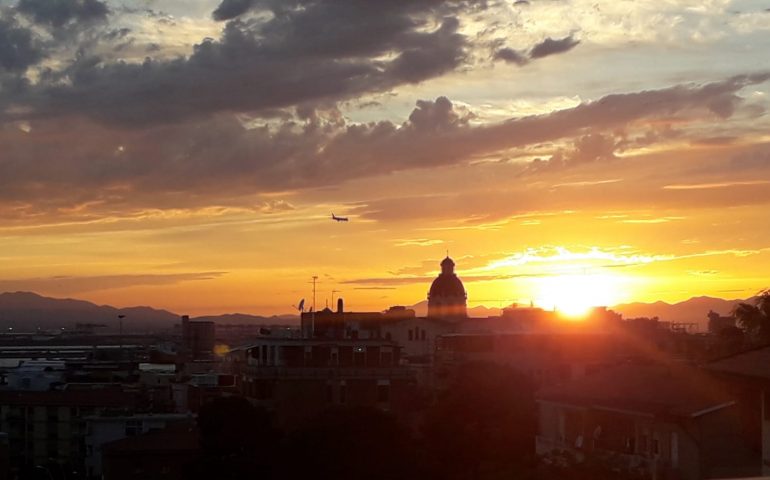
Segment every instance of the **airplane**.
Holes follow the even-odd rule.
[[[348,217],[341,217],[335,216],[332,212],[332,219],[338,222],[347,222],[349,221]]]

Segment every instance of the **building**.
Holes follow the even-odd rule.
[[[181,422],[189,423],[191,415],[177,414],[131,414],[129,415],[103,415],[86,417],[87,427],[87,433],[85,439],[86,456],[85,461],[86,473],[89,478],[101,478],[103,471],[103,447],[107,444],[124,438],[140,436],[149,432],[161,430],[174,423]]]
[[[451,373],[451,369],[459,365],[471,363],[491,363],[510,367],[527,376],[538,386],[550,385],[579,378],[617,363],[623,350],[615,336],[608,332],[594,332],[584,333],[549,331],[505,333],[452,333],[439,336],[437,340],[436,354],[436,371],[439,376]]]
[[[738,395],[745,431],[751,443],[755,445],[756,449],[760,453],[758,463],[761,462],[761,473],[766,476],[770,475],[770,347],[764,347],[732,355],[712,362],[705,366],[707,371],[728,382],[731,391]]]
[[[34,391],[0,391],[0,431],[7,433],[11,468],[17,474],[27,469],[45,465],[55,464],[70,472],[84,472],[84,460],[86,456],[85,439],[87,428],[85,417],[106,412],[125,412],[134,408],[137,402],[137,395],[122,390],[119,386],[110,387],[74,390]]]
[[[214,322],[210,321],[191,321],[187,315],[183,315],[181,320],[182,336],[182,352],[186,360],[203,360],[211,358],[213,355],[216,342],[216,327]]]
[[[565,384],[544,389],[537,395],[539,422],[536,450],[539,455],[547,457],[567,450],[579,459],[594,458],[610,468],[634,472],[648,478],[664,478],[690,480],[750,476],[758,473],[758,463],[741,432],[736,402],[728,390],[698,370],[681,365],[625,365],[603,371]]]
[[[428,295],[428,317],[433,318],[459,320],[467,318],[467,295],[462,282],[454,271],[455,263],[448,255],[441,263],[441,272],[436,279],[432,282]]]
[[[66,378],[66,365],[64,361],[56,360],[24,360],[15,368],[8,369],[4,375],[4,382],[0,383],[0,388],[8,390],[17,390],[44,391],[49,390],[55,385],[64,383]]]
[[[105,444],[103,448],[103,480],[182,480],[188,477],[190,466],[201,453],[199,432],[192,421],[173,422],[162,430],[152,430],[144,434],[131,436]]]
[[[732,316],[722,316],[712,310],[710,310],[707,316],[708,318],[708,332],[712,334],[720,334],[724,330],[728,328],[736,328],[736,319]]]
[[[233,350],[226,355],[224,366],[226,370],[235,375],[242,393],[256,404],[264,406],[276,413],[279,424],[294,425],[331,405],[370,406],[393,412],[396,416],[409,416],[415,385],[414,372],[400,364],[400,347],[392,341],[372,339],[343,340],[266,338],[253,344]]]

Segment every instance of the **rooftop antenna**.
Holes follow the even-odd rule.
[[[312,276],[313,292],[313,299],[311,311],[311,339],[314,335],[314,323],[316,308],[316,284],[318,279],[317,275]]]
[[[296,306],[292,306],[296,309],[301,313],[305,312],[304,311],[304,308],[305,300],[303,297]]]
[[[331,291],[332,297],[332,304],[334,304],[334,299],[335,293],[341,293],[341,291],[334,289]]]
[[[316,309],[316,287],[317,281],[319,277],[314,275],[312,278],[313,289],[312,308],[314,312]]]

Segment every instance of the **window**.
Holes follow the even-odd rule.
[[[659,455],[660,452],[659,441],[656,437],[652,441],[652,454],[655,455]]]
[[[426,340],[425,330],[421,330],[420,333],[420,338],[423,342],[424,341]]]
[[[377,397],[378,397],[377,401],[380,403],[388,403],[390,399],[390,385],[386,384],[381,384],[377,386]]]
[[[411,328],[408,332],[408,340],[411,341],[413,340],[413,331]]]
[[[128,436],[134,436],[138,435],[142,433],[142,420],[127,420],[125,423],[125,434],[128,438]]]
[[[635,453],[635,438],[633,437],[626,437],[625,442],[625,452],[628,453]]]
[[[381,365],[385,367],[392,366],[393,360],[393,354],[390,352],[382,352],[381,357]]]

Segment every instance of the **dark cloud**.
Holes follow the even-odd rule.
[[[373,285],[365,288],[374,289],[384,288],[395,285],[428,284],[436,277],[434,276],[404,277],[395,276],[393,277],[371,278],[365,278],[344,280],[339,283],[343,284],[364,285]],[[527,278],[553,276],[549,274],[521,274],[499,275],[464,275],[460,272],[463,282],[467,283],[478,282],[484,282],[500,280],[505,280],[517,278]],[[366,287],[358,287],[359,290]]]
[[[87,23],[105,20],[109,12],[107,5],[103,2],[98,0],[19,0],[16,10],[38,24],[56,28],[60,28],[70,23]]]
[[[394,2],[322,1],[269,2],[273,16],[268,20],[234,20],[227,23],[220,40],[206,40],[196,46],[189,57],[166,61],[148,59],[142,64],[111,62],[82,54],[63,71],[52,72],[24,94],[15,98],[13,103],[33,110],[29,117],[74,114],[83,114],[100,120],[134,125],[172,121],[226,111],[247,111],[257,115],[306,103],[333,102],[369,92],[383,91],[402,84],[417,83],[455,69],[464,62],[468,40],[458,32],[459,22],[454,16],[444,16],[451,9],[441,8],[446,2],[424,0],[417,2]],[[290,8],[290,4],[301,3],[303,8]]]
[[[222,2],[215,10],[212,14],[213,18],[220,21],[232,19],[245,13],[255,5],[258,3],[257,0],[223,0]]]
[[[705,85],[683,85],[657,90],[614,95],[549,114],[517,118],[491,125],[473,126],[470,114],[443,97],[419,102],[407,121],[400,125],[389,122],[347,124],[337,111],[316,109],[303,112],[304,121],[286,120],[275,127],[246,128],[230,114],[172,124],[129,129],[68,118],[31,120],[29,132],[10,125],[0,129],[3,154],[0,158],[0,216],[8,222],[36,215],[101,215],[150,208],[177,208],[213,205],[237,205],[259,192],[306,189],[404,170],[458,164],[505,150],[573,138],[573,148],[565,152],[560,166],[592,165],[613,158],[618,141],[612,132],[635,123],[656,123],[661,119],[717,117],[725,112],[712,110],[713,102],[737,104],[741,99],[736,95],[743,87],[768,80],[769,74],[736,77]],[[480,215],[488,209],[488,203],[458,205],[465,210],[476,206]],[[82,140],[73,145],[73,136]]]
[[[38,43],[30,30],[19,25],[14,18],[10,17],[4,18],[0,15],[0,74],[4,71],[8,72],[23,73],[28,67],[37,63],[44,57],[44,52],[41,45]]]
[[[513,63],[522,66],[528,63],[528,58],[524,55],[513,49],[505,47],[498,50],[495,54],[495,59],[502,60],[508,63]]]
[[[416,107],[409,116],[409,126],[417,130],[424,131],[431,131],[450,130],[458,127],[467,125],[471,115],[462,115],[456,111],[450,100],[445,97],[439,97],[434,101],[417,100]]]
[[[527,170],[529,172],[535,172],[545,170],[563,169],[577,166],[588,163],[600,161],[609,161],[617,159],[615,152],[618,147],[618,141],[611,135],[606,135],[599,133],[590,133],[575,140],[571,149],[561,149],[548,160],[543,160],[537,159],[530,164]]]
[[[581,42],[571,35],[564,38],[555,40],[549,37],[534,46],[530,52],[530,58],[535,59],[542,58],[547,56],[566,52],[572,49]]]

